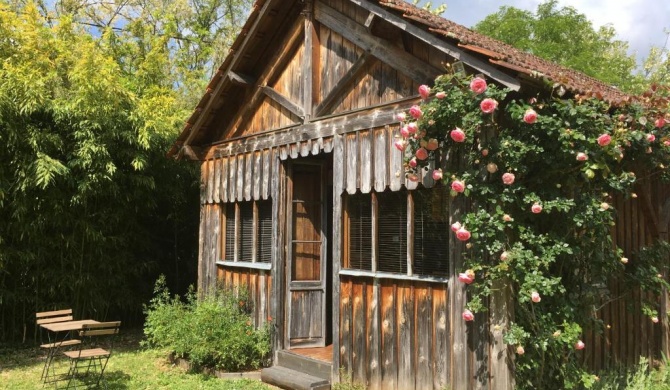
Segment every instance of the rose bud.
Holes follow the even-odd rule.
[[[472,321],[474,320],[474,316],[472,312],[471,311],[466,309],[462,314],[462,316],[463,320],[468,321]]]
[[[528,124],[532,124],[536,122],[537,118],[537,113],[532,109],[527,109],[524,114],[523,117],[523,121]]]

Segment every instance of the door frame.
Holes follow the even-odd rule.
[[[329,215],[328,186],[327,180],[329,180],[327,159],[310,158],[308,159],[290,160],[286,161],[285,170],[285,179],[286,191],[283,203],[285,214],[284,256],[286,260],[284,265],[283,296],[281,300],[284,307],[284,349],[321,347],[326,346],[333,328],[327,321],[329,317],[327,313],[328,294],[332,294],[332,281],[329,277],[328,267],[330,267],[328,248],[329,248],[328,226],[332,217]],[[320,234],[321,238],[320,257],[320,281],[292,281],[293,261],[293,201],[294,169],[296,165],[320,166],[320,192],[321,214]],[[304,290],[321,290],[322,309],[320,314],[322,331],[321,339],[314,342],[309,342],[296,346],[291,345],[291,334],[292,288],[296,287],[295,283],[301,284]]]

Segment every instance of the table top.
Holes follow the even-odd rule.
[[[85,320],[69,321],[53,323],[39,325],[42,327],[52,332],[59,332],[77,330],[81,330],[84,324],[96,324],[100,322],[90,319]]]

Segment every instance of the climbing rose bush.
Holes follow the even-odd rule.
[[[581,362],[590,345],[582,340],[587,332],[601,333],[605,326],[598,311],[606,301],[614,299],[607,288],[609,280],[618,279],[628,288],[639,288],[657,294],[668,283],[659,274],[663,258],[669,253],[667,244],[659,244],[624,257],[621,249],[614,246],[610,234],[616,218],[615,197],[636,198],[635,183],[642,178],[649,180],[667,179],[670,160],[670,135],[667,92],[655,88],[643,96],[644,105],[632,103],[617,108],[597,99],[583,96],[565,98],[552,93],[530,97],[500,88],[481,77],[470,78],[459,73],[438,76],[433,87],[421,88],[422,104],[411,108],[408,115],[416,120],[414,133],[400,132],[398,139],[404,145],[406,176],[416,182],[423,175],[429,175],[451,189],[452,202],[465,206],[463,217],[451,223],[451,234],[463,243],[464,269],[455,270],[460,282],[466,286],[467,306],[462,315],[465,322],[485,321],[488,298],[499,285],[509,286],[513,301],[513,319],[503,330],[505,342],[514,350],[516,383],[518,389],[590,388],[597,379]],[[642,311],[651,324],[658,322],[657,302],[651,301],[643,305]],[[436,163],[434,171],[423,172],[439,156],[450,156]]]

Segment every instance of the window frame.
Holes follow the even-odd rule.
[[[260,230],[259,205],[260,202],[269,202],[269,210],[271,219],[273,219],[272,206],[272,200],[269,198],[265,200],[254,200],[242,202],[234,202],[224,204],[220,211],[219,257],[215,264],[230,267],[234,267],[251,269],[272,270],[272,260],[269,262],[262,262],[258,259],[260,250],[258,246],[261,242],[259,230]],[[250,203],[252,210],[252,216],[251,261],[240,261],[241,249],[241,243],[239,238],[242,231],[242,215],[240,203]],[[232,260],[225,258],[228,233],[227,223],[231,216],[227,215],[230,204],[233,205],[234,214],[232,217],[234,219],[233,238],[232,242],[234,246]],[[270,242],[273,242],[272,237]]]
[[[445,283],[451,278],[448,274],[444,276],[423,274],[416,274],[414,269],[415,257],[414,251],[415,229],[415,195],[416,190],[425,191],[443,191],[448,203],[452,200],[444,187],[438,184],[434,187],[412,190],[404,189],[400,191],[404,194],[407,200],[406,217],[407,221],[406,238],[406,249],[407,273],[400,273],[380,271],[378,266],[379,244],[379,194],[374,191],[364,195],[370,195],[370,203],[372,219],[371,239],[372,254],[370,271],[346,267],[350,264],[350,242],[349,221],[350,215],[349,200],[352,195],[344,193],[343,206],[344,211],[342,216],[343,226],[343,247],[341,265],[339,273],[341,275],[360,277],[369,277],[379,279],[389,279]],[[446,252],[449,257],[450,251],[448,246]],[[449,233],[448,228],[445,234]]]

